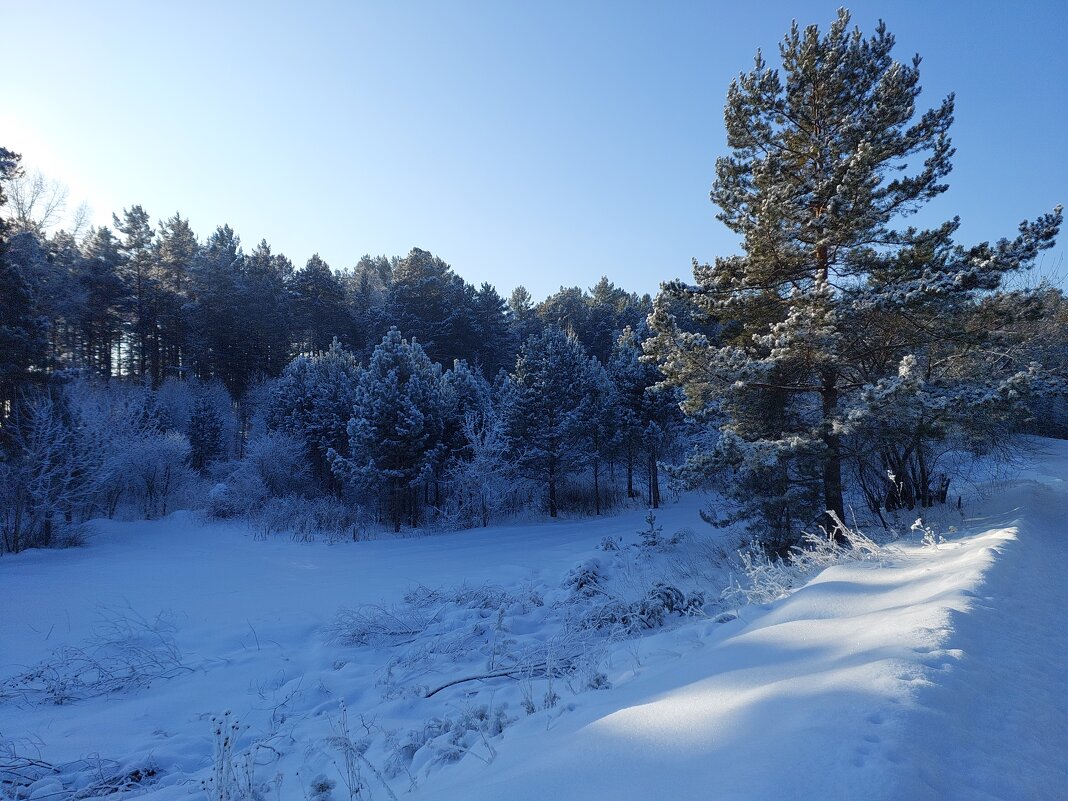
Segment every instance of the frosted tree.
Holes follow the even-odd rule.
[[[463,281],[446,262],[424,250],[413,248],[406,257],[395,262],[389,292],[387,317],[390,322],[420,341],[432,360],[448,365],[458,358],[471,357],[473,364],[483,344],[475,315],[475,290]]]
[[[472,417],[479,421],[492,413],[491,402],[492,389],[489,383],[480,372],[472,369],[465,360],[457,360],[451,369],[447,370],[442,377],[442,396],[444,415],[444,426],[443,441],[448,450],[447,458],[465,458],[464,450],[467,446],[467,439],[463,431],[465,419]]]
[[[269,432],[281,431],[303,442],[317,478],[321,485],[330,489],[338,489],[330,464],[329,453],[333,451],[343,458],[348,456],[348,425],[356,399],[359,367],[353,355],[343,348],[335,338],[324,355],[311,357],[301,356],[291,362],[271,390],[265,415]]]
[[[674,431],[682,421],[677,390],[660,386],[663,376],[655,364],[643,359],[642,334],[627,327],[615,342],[608,366],[608,373],[615,389],[617,424],[616,442],[626,466],[628,498],[637,497],[634,478],[635,470],[641,460],[645,469],[649,505],[654,508],[659,507],[659,458],[674,437]],[[648,337],[648,330],[643,326],[643,332]]]
[[[550,517],[556,517],[559,509],[558,485],[567,472],[583,464],[589,453],[588,433],[583,424],[589,400],[587,388],[588,357],[579,342],[554,328],[549,328],[527,340],[520,352],[512,379],[513,386],[505,412],[509,439],[518,467],[545,487]]]
[[[440,365],[433,364],[417,342],[404,340],[397,328],[391,328],[374,352],[367,367],[359,372],[351,418],[347,427],[349,451],[347,456],[331,449],[330,456],[335,474],[348,485],[377,492],[385,508],[387,517],[397,532],[406,519],[413,526],[419,525],[421,506],[419,490],[429,479],[442,447],[444,409]]]
[[[610,454],[618,433],[618,400],[615,387],[604,367],[594,355],[587,360],[583,379],[586,398],[581,411],[582,416],[581,425],[589,446],[586,457],[593,481],[595,515],[600,515],[602,510],[601,473],[604,461]]]
[[[1051,245],[1061,219],[1059,210],[1021,226],[1018,237],[966,248],[953,244],[957,218],[929,230],[904,226],[901,221],[945,190],[951,155],[952,94],[930,110],[917,112],[920,57],[903,64],[892,57],[894,38],[881,22],[873,36],[865,38],[842,9],[824,36],[816,26],[792,28],[779,47],[782,70],[771,68],[759,52],[752,70],[739,76],[729,87],[725,113],[729,154],[717,160],[711,199],[721,208],[717,218],[742,238],[743,253],[694,267],[695,285],[667,284],[650,318],[657,334],[647,348],[659,360],[668,382],[683,387],[690,414],[722,414],[721,463],[739,471],[735,495],[744,516],[758,515],[785,539],[821,511],[844,514],[843,468],[863,393],[944,333],[930,330],[927,321],[973,300],[976,293],[996,289],[1004,274],[1031,264],[1039,251]],[[729,323],[722,342],[685,328],[671,310],[680,303],[693,307],[694,320]]]
[[[459,431],[464,443],[462,451],[450,464],[446,473],[449,483],[449,492],[445,507],[447,516],[462,527],[488,526],[492,516],[503,508],[515,484],[508,455],[508,442],[503,418],[490,406],[480,412],[469,411],[461,418]]]

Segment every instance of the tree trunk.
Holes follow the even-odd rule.
[[[632,443],[628,443],[627,452],[627,495],[630,500],[635,497],[633,480],[634,464],[634,449]]]
[[[550,455],[548,459],[548,497],[550,518],[557,518],[557,499],[556,476],[556,459],[555,455]]]
[[[401,495],[399,486],[397,480],[393,480],[391,488],[391,514],[395,534],[400,532],[402,512],[401,507]]]
[[[660,493],[658,473],[657,451],[655,447],[651,447],[649,454],[649,480],[650,506],[654,509],[660,508]]]
[[[822,406],[824,429],[823,441],[825,448],[823,464],[824,506],[826,512],[834,512],[840,520],[845,520],[843,492],[840,437],[834,432],[832,426],[838,402],[838,393],[833,372],[826,372],[823,377]]]
[[[599,516],[601,513],[601,503],[599,485],[599,471],[600,465],[598,459],[593,459],[593,473],[595,497],[595,514]]]

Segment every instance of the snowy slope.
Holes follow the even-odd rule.
[[[335,545],[258,541],[238,526],[204,525],[183,513],[153,524],[100,523],[88,548],[0,558],[0,587],[8,613],[0,617],[0,679],[17,674],[64,646],[89,648],[101,622],[165,616],[182,664],[139,687],[56,705],[25,695],[0,702],[0,745],[61,767],[32,788],[37,797],[60,798],[102,776],[152,768],[152,779],[131,784],[131,793],[158,800],[197,797],[214,761],[210,717],[228,709],[243,723],[236,750],[252,756],[254,779],[268,797],[303,799],[312,777],[321,773],[339,782],[333,797],[348,798],[336,742],[341,698],[348,707],[353,740],[367,736],[367,757],[381,772],[406,741],[415,751],[407,766],[385,778],[398,796],[419,799],[650,799],[994,799],[1067,798],[1068,746],[1063,518],[1068,508],[1068,443],[1042,442],[1045,450],[1014,484],[999,487],[949,541],[934,549],[915,542],[892,545],[883,562],[832,566],[779,603],[741,609],[737,619],[677,617],[642,638],[617,638],[597,646],[594,660],[612,689],[590,690],[577,681],[505,678],[462,683],[424,699],[425,689],[486,669],[484,648],[532,643],[561,648],[566,573],[593,557],[605,564],[619,594],[639,592],[657,577],[696,582],[713,533],[697,519],[697,500],[685,501],[657,517],[667,533],[692,526],[696,540],[653,556],[634,548],[613,556],[596,548],[606,535],[636,542],[642,512],[601,519],[503,527],[452,535]],[[501,609],[434,601],[432,661],[414,660],[410,644],[343,645],[325,633],[339,608],[371,603],[399,610],[410,587],[454,587],[491,585]],[[504,730],[459,740],[464,749],[444,755],[432,721],[469,719],[472,708],[506,705]],[[389,798],[376,777],[364,769],[364,798]],[[403,679],[384,668],[402,650]],[[464,631],[456,650],[438,647]],[[722,581],[710,567],[703,580]]]
[[[575,715],[546,737],[530,728],[529,742],[505,749],[489,770],[472,764],[449,788],[428,788],[426,799],[581,798],[580,788],[597,788],[595,797],[615,799],[671,798],[774,799],[858,799],[975,798],[969,792],[955,793],[955,782],[943,782],[936,792],[925,786],[943,756],[956,750],[955,740],[934,735],[924,722],[926,690],[962,657],[950,628],[954,611],[968,608],[971,590],[994,559],[995,549],[1017,544],[1012,529],[996,528],[929,553],[908,547],[888,566],[832,567],[791,597],[765,610],[751,610],[740,620],[714,631],[697,627],[692,644],[671,643],[681,658],[657,665],[603,703]],[[939,701],[951,726],[955,724],[962,705],[974,701],[949,695]],[[931,752],[911,745],[917,729],[929,732]],[[1008,793],[1003,798],[1041,797]]]

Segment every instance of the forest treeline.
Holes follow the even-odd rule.
[[[721,526],[744,522],[754,545],[786,555],[806,530],[833,530],[853,512],[884,524],[951,500],[970,459],[1003,457],[1018,447],[1018,433],[1068,433],[1068,304],[1059,288],[1020,280],[1054,244],[1062,222],[1061,207],[1019,224],[1014,236],[962,246],[957,217],[924,228],[908,221],[949,186],[954,96],[920,113],[919,57],[903,64],[892,57],[894,38],[882,24],[866,38],[842,10],[826,32],[794,25],[780,45],[778,69],[761,57],[729,86],[725,111],[728,153],[717,160],[711,195],[720,221],[739,237],[742,252],[694,265],[693,282],[669,281],[655,299],[626,292],[604,278],[591,289],[567,288],[538,303],[520,286],[505,299],[489,284],[471,287],[440,258],[418,248],[401,257],[366,256],[338,273],[315,255],[300,269],[263,241],[247,252],[229,225],[200,238],[179,214],[156,222],[138,205],[115,215],[112,227],[55,231],[47,182],[22,175],[17,154],[0,149],[0,465],[3,549],[58,543],[84,519],[125,509],[155,517],[181,503],[200,505],[216,515],[251,515],[280,530],[361,532],[372,526],[481,525],[511,513],[596,513],[627,498],[658,506],[664,468],[677,486],[718,489],[706,519]]]
[[[488,524],[492,517],[531,509],[599,512],[627,496],[660,505],[659,461],[676,441],[682,419],[675,392],[655,389],[660,373],[640,359],[652,299],[619,289],[605,277],[589,290],[567,287],[537,304],[522,286],[505,299],[489,284],[473,287],[433,254],[414,247],[405,257],[362,257],[351,270],[335,271],[316,255],[299,269],[263,241],[246,254],[236,233],[224,224],[202,241],[179,214],[155,223],[139,205],[115,215],[113,224],[74,234],[46,226],[48,181],[22,173],[17,155],[5,150],[6,209],[0,267],[5,294],[0,363],[3,411],[4,543],[8,550],[62,541],[61,531],[98,514],[114,515],[123,505],[149,517],[193,501],[220,515],[246,514],[275,497],[297,507],[319,498],[349,525]]]

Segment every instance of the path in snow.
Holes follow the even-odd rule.
[[[1020,505],[1010,525],[1019,529],[1017,537],[1005,543],[978,588],[971,611],[953,614],[947,645],[960,655],[938,674],[934,687],[919,697],[925,710],[911,722],[907,762],[915,766],[912,783],[901,798],[973,801],[1008,801],[1068,799],[1068,578],[1066,574],[1068,494],[1068,443],[1046,443],[1052,454],[1038,462],[1045,471],[1008,493]]]

